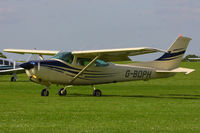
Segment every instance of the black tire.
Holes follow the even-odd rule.
[[[98,96],[98,97],[102,95],[101,91],[97,89],[93,91],[93,96]]]
[[[11,77],[11,82],[16,82],[16,78],[15,77]]]
[[[64,90],[64,88],[60,88],[58,93],[60,96],[66,96],[67,95],[67,92],[66,89]],[[64,91],[63,90],[64,90]]]
[[[46,88],[41,91],[41,96],[49,96],[49,92]]]

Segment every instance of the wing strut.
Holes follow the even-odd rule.
[[[45,59],[43,57],[40,53],[39,55],[40,59],[43,60]]]
[[[86,66],[71,80],[69,84],[72,85],[75,80],[88,68],[101,56],[99,55],[97,56]]]

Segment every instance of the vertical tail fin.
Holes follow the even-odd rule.
[[[191,38],[180,36],[179,36],[172,45],[168,48],[167,53],[166,53],[159,58],[154,61],[149,62],[139,63],[134,64],[134,65],[138,65],[148,67],[153,67],[158,69],[169,70],[174,69],[178,67],[183,57],[186,50],[191,39]]]
[[[171,60],[179,58],[182,58],[184,54],[191,39],[187,37],[185,37],[179,36],[173,44],[168,48],[167,53],[166,53],[155,61],[164,61]]]

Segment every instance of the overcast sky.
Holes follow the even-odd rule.
[[[16,48],[31,49],[35,48],[39,49],[58,50],[64,50],[68,51],[75,50],[103,49],[110,48],[119,48],[140,47],[145,46],[163,49],[167,49],[179,34],[193,38],[186,54],[195,54],[200,55],[200,5],[200,0],[0,0],[0,41],[1,51],[5,48]],[[14,58],[10,53],[9,57]],[[145,58],[149,58],[148,54]]]

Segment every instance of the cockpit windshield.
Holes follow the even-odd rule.
[[[73,56],[71,52],[60,52],[51,58],[55,59],[59,59],[66,62],[71,64],[73,61],[74,56]]]

